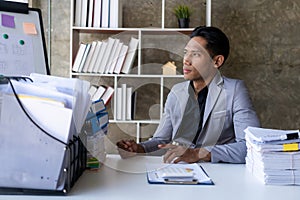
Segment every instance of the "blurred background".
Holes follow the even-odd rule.
[[[300,39],[300,1],[288,0],[253,0],[249,1],[239,0],[212,0],[212,25],[222,29],[230,39],[231,47],[231,52],[226,64],[221,70],[224,75],[234,78],[243,79],[248,87],[255,107],[263,127],[269,128],[292,129],[299,129],[300,125]],[[70,77],[70,29],[71,25],[70,14],[71,0],[52,1],[48,0],[29,0],[29,6],[42,9],[47,48],[52,75]],[[161,0],[126,0],[123,9],[123,27],[161,27]],[[205,0],[166,0],[165,27],[177,27],[177,20],[172,11],[173,7],[180,3],[188,4],[192,9],[192,15],[190,21],[190,28],[205,24]]]

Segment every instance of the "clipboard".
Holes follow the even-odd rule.
[[[164,184],[195,185],[214,185],[214,182],[212,180],[205,171],[202,166],[196,163],[192,163],[194,164],[147,164],[146,169],[147,167],[147,180],[149,184]],[[166,170],[167,171],[173,171],[172,175],[166,176],[165,175]],[[184,173],[182,176],[182,172],[178,172],[178,170],[182,171],[187,171],[186,176]],[[187,174],[189,174],[194,174],[191,176]]]

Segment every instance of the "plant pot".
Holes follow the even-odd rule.
[[[179,28],[189,28],[189,23],[190,19],[188,18],[182,18],[178,19],[178,24]]]

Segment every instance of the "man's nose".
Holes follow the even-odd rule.
[[[191,65],[191,61],[190,56],[189,56],[186,54],[183,59],[183,64],[188,66]]]

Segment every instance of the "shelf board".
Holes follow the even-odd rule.
[[[141,78],[173,78],[178,78],[185,77],[182,75],[172,75],[152,74],[107,74],[89,73],[76,73],[72,72],[72,75],[75,76],[94,76],[111,77],[124,77]]]
[[[123,123],[138,124],[159,124],[160,121],[158,120],[114,120],[110,119],[109,122],[110,123]]]
[[[192,32],[193,30],[193,28],[103,28],[85,27],[80,27],[74,26],[71,28],[75,31],[77,31],[83,33],[96,33],[98,32],[110,34],[114,33],[118,33],[126,31],[133,31],[131,32],[138,31],[147,32],[151,33],[151,32],[155,33],[160,32],[168,32],[168,34],[172,32],[178,32],[188,34]]]

